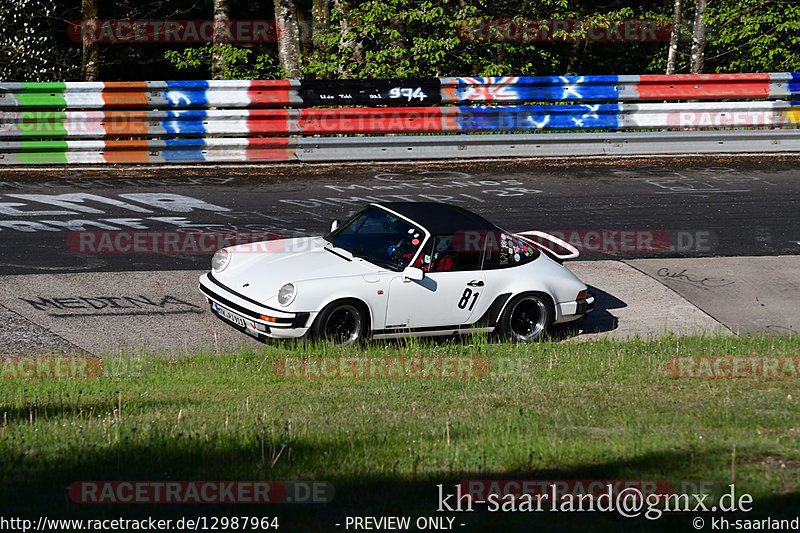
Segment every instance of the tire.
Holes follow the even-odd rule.
[[[508,304],[499,321],[501,336],[517,342],[532,342],[541,338],[551,325],[554,319],[554,311],[552,301],[546,295],[539,293],[530,293],[517,296]]]
[[[358,343],[367,336],[368,328],[368,316],[362,304],[352,301],[337,301],[326,306],[316,319],[312,327],[312,339],[318,341],[327,341],[342,347]]]

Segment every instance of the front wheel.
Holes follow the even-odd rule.
[[[509,303],[499,322],[501,335],[519,342],[531,342],[540,338],[553,322],[554,316],[553,306],[549,298],[541,294],[532,293],[518,296]]]
[[[334,302],[326,307],[316,319],[312,328],[312,339],[328,341],[340,346],[347,346],[359,342],[367,335],[367,317],[362,307],[356,303],[346,302]]]

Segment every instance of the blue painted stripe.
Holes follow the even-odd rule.
[[[618,85],[619,77],[615,75],[604,75],[602,76],[567,76],[500,78],[458,78],[457,94],[460,101],[465,102],[472,100],[501,102],[505,100],[510,101],[560,101],[583,100],[613,100],[619,97]]]
[[[203,110],[187,110],[183,111],[166,111],[167,118],[163,119],[161,123],[167,134],[178,135],[204,135],[206,131],[204,122],[207,117],[207,112]]]
[[[619,127],[618,114],[622,106],[616,104],[596,104],[591,105],[529,106],[459,106],[459,113],[457,120],[460,129],[464,131],[575,129],[603,129]]]
[[[166,81],[168,89],[163,94],[171,106],[178,107],[205,107],[208,103],[208,99],[206,91],[210,82],[202,80],[196,80],[192,81]]]
[[[204,89],[210,86],[210,80],[171,80],[165,82],[168,88],[185,89]]]
[[[800,73],[791,73],[791,80],[788,85],[788,89],[791,97],[800,96]]]
[[[205,139],[174,139],[159,141],[164,143],[165,147],[161,152],[166,161],[205,161],[205,156],[202,152],[206,145]],[[182,148],[184,149],[177,149],[174,147]]]

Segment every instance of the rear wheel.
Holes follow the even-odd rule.
[[[518,342],[531,342],[540,338],[545,333],[552,323],[554,318],[553,304],[547,296],[538,293],[522,294],[515,298],[509,303],[500,320],[500,331],[504,336]]]
[[[340,346],[347,346],[359,342],[366,336],[368,318],[362,306],[354,302],[344,301],[346,302],[335,302],[327,306],[316,319],[312,328],[313,339],[328,341]]]

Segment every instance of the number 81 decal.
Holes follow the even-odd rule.
[[[472,311],[475,305],[480,293],[478,292],[473,293],[473,292],[470,288],[466,288],[462,296],[457,305],[459,309],[465,309],[469,304],[468,310]]]

